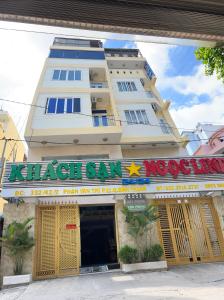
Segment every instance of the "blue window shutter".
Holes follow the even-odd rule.
[[[102,122],[103,126],[108,126],[108,121],[107,116],[102,116]]]
[[[81,111],[80,102],[80,98],[75,98],[73,99],[74,103],[74,107],[73,111],[74,113],[79,112]]]
[[[66,80],[66,75],[67,71],[65,70],[61,70],[59,79],[62,80]]]
[[[54,80],[58,80],[59,78],[60,70],[54,70],[52,79]]]
[[[59,114],[64,113],[64,109],[65,99],[63,98],[58,98],[57,105],[56,113]]]
[[[73,99],[72,98],[68,98],[67,101],[67,113],[73,113],[73,108],[72,107],[73,103]]]
[[[72,70],[68,72],[68,80],[74,80],[74,71]]]
[[[81,72],[82,71],[79,70],[75,71],[75,80],[81,80]]]
[[[55,113],[56,105],[56,98],[50,98],[48,101],[47,113]]]
[[[95,116],[93,117],[94,123],[94,127],[98,127],[99,125],[99,116]]]

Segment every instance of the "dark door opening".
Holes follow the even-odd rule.
[[[80,222],[81,244],[81,265],[82,267],[102,265],[111,265],[111,267],[117,263],[117,254],[115,232],[114,206],[88,206],[80,207]]]

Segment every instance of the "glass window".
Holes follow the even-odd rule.
[[[47,109],[47,113],[55,113],[56,105],[56,98],[50,98],[49,100],[48,98]]]
[[[104,126],[108,126],[108,121],[107,116],[102,116],[102,125]]]
[[[141,110],[142,115],[144,122],[144,124],[149,124],[149,121],[145,110]]]
[[[138,122],[136,116],[135,111],[130,111],[131,118],[132,122],[132,124],[137,124]]]
[[[60,70],[55,70],[53,71],[53,75],[52,79],[54,80],[58,80],[59,78]]]
[[[142,114],[140,110],[137,110],[136,112],[138,121],[139,122],[137,123],[144,124],[143,118]]]
[[[73,99],[72,98],[68,98],[67,101],[67,113],[73,113]]]
[[[135,84],[132,80],[131,82],[117,82],[118,87],[119,91],[137,91],[137,89]]]
[[[94,116],[93,118],[94,122],[94,126],[97,127],[99,126],[99,116]]]
[[[72,70],[71,69],[68,73],[68,80],[74,80],[74,71]]]
[[[75,80],[81,80],[81,72],[82,71],[79,70],[75,71]]]
[[[64,109],[65,99],[61,98],[59,98],[57,102],[57,106],[56,113],[59,114],[64,113]]]
[[[59,80],[66,80],[66,75],[67,71],[65,70],[61,70]]]
[[[131,120],[130,112],[129,111],[125,111],[125,115],[127,122],[127,124],[131,124],[132,123]]]
[[[123,91],[122,87],[121,82],[117,82],[118,87],[119,91]]]
[[[80,102],[80,98],[74,98],[73,101],[74,105],[73,103],[74,107],[73,105],[74,109],[73,107],[73,112],[76,113],[81,111]]]
[[[134,82],[131,82],[132,91],[137,91],[137,90],[136,86]]]
[[[128,111],[129,110],[125,111],[125,115],[127,122],[128,125],[135,124],[149,124],[149,121],[145,110],[138,110],[134,111],[132,110]]]

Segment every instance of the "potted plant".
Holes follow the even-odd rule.
[[[5,276],[3,279],[3,285],[19,284],[28,282],[31,280],[30,275],[22,275],[23,269],[24,260],[26,252],[34,246],[34,237],[30,236],[29,231],[32,227],[31,223],[34,218],[27,218],[23,223],[19,223],[14,221],[5,228],[3,236],[0,240],[5,248],[9,256],[13,259],[14,267],[13,271],[15,276]]]
[[[128,225],[128,234],[132,236],[135,243],[136,248],[131,247],[127,245],[121,248],[118,254],[120,259],[122,263],[122,270],[125,272],[129,272],[141,270],[162,270],[167,269],[167,265],[166,261],[162,261],[160,260],[163,255],[163,249],[160,245],[156,244],[152,245],[151,236],[151,232],[153,228],[153,224],[157,221],[159,217],[157,212],[157,208],[153,205],[148,205],[141,211],[132,211],[125,205],[122,211],[125,216],[125,220]]]

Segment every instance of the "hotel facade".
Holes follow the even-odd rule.
[[[206,262],[223,260],[223,248],[224,207],[222,200],[224,162],[221,157],[194,159],[187,157],[186,150],[187,139],[180,135],[169,113],[170,102],[163,100],[155,86],[156,77],[149,65],[138,49],[114,49],[103,48],[101,41],[55,38],[43,68],[33,100],[26,127],[25,136],[28,146],[28,162],[21,164],[7,164],[3,188],[3,196],[7,199],[14,197],[25,201],[17,207],[14,203],[5,205],[5,226],[14,220],[21,221],[29,217],[35,217],[32,233],[35,237],[35,247],[27,255],[23,271],[33,274],[33,279],[39,279],[78,274],[88,267],[103,266],[107,269],[119,268],[118,250],[125,245],[135,245],[127,232],[127,226],[122,210],[124,204],[135,205],[153,203],[158,206],[159,220],[153,229],[152,236],[153,242],[161,244],[164,250],[164,258],[169,265]],[[2,258],[3,276],[12,274],[12,263],[4,250]]]

